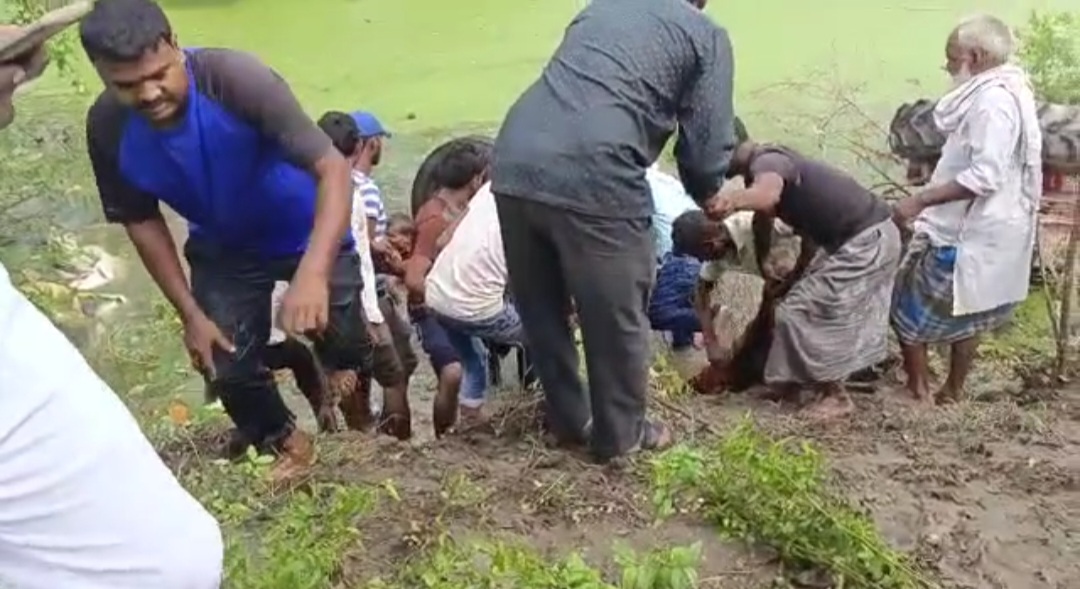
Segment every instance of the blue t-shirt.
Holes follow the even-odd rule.
[[[303,111],[284,79],[250,54],[224,49],[187,50],[188,93],[183,118],[172,128],[158,129],[106,91],[97,99],[87,116],[88,148],[107,221],[130,224],[159,216],[159,203],[164,202],[190,223],[192,239],[206,240],[227,248],[272,257],[286,257],[304,253],[313,227],[317,189],[312,167],[332,146],[331,141]],[[346,234],[342,247],[352,247],[353,239]]]

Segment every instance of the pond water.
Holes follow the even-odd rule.
[[[443,127],[463,121],[496,121],[525,85],[530,83],[559,40],[563,28],[584,0],[471,0],[464,2],[433,0],[168,0],[164,2],[184,43],[199,45],[226,45],[256,52],[288,78],[305,103],[313,110],[366,106],[402,129]],[[711,0],[708,12],[730,31],[736,50],[738,95],[748,102],[757,89],[786,79],[812,77],[822,70],[839,71],[844,77],[865,84],[872,97],[894,101],[908,97],[913,80],[938,91],[946,81],[941,71],[944,38],[957,18],[972,11],[990,11],[1020,25],[1031,9],[1078,7],[1074,0]]]
[[[391,202],[401,206],[419,160],[437,140],[465,129],[492,129],[521,90],[531,83],[561,37],[562,29],[585,0],[470,0],[466,2],[427,0],[167,0],[163,1],[182,43],[189,46],[227,46],[254,52],[283,74],[313,116],[327,109],[351,110],[360,107],[376,112],[396,135],[377,174]],[[730,31],[736,50],[738,108],[755,130],[761,124],[769,135],[769,122],[805,101],[796,89],[761,90],[788,81],[820,81],[829,77],[857,87],[870,113],[885,118],[900,102],[942,91],[946,80],[941,69],[944,37],[959,17],[974,10],[990,11],[1020,25],[1031,10],[1076,6],[1076,0],[869,0],[711,0],[708,12]],[[119,232],[95,227],[86,236],[130,257]],[[136,268],[120,290],[130,293],[148,293],[144,272]],[[92,91],[100,87],[87,66],[83,65]]]

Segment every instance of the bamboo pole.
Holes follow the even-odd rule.
[[[1075,287],[1076,261],[1078,246],[1080,246],[1080,194],[1074,195],[1073,210],[1066,251],[1065,269],[1060,292],[1061,307],[1058,322],[1056,349],[1057,355],[1054,376],[1056,380],[1064,376],[1069,350],[1069,344],[1071,337],[1071,324],[1072,304]]]

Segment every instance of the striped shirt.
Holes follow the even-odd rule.
[[[353,180],[362,199],[364,213],[367,218],[376,220],[374,239],[379,239],[385,237],[388,221],[388,217],[381,197],[381,193],[378,186],[372,178],[362,172],[353,170]]]

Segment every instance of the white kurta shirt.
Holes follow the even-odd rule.
[[[930,182],[931,186],[955,181],[978,195],[974,200],[952,202],[925,209],[915,221],[915,231],[927,233],[934,246],[957,246],[957,258],[954,274],[954,294],[953,313],[958,316],[981,312],[1026,299],[1036,230],[1038,201],[1041,189],[1041,175],[1025,166],[1024,125],[1020,101],[1031,97],[1018,96],[1003,86],[991,86],[977,94],[958,128],[949,135]]]
[[[0,264],[0,587],[26,589],[218,589],[222,570],[222,537],[216,520],[182,487],[160,458],[119,396],[94,372],[71,342],[14,287]]]

